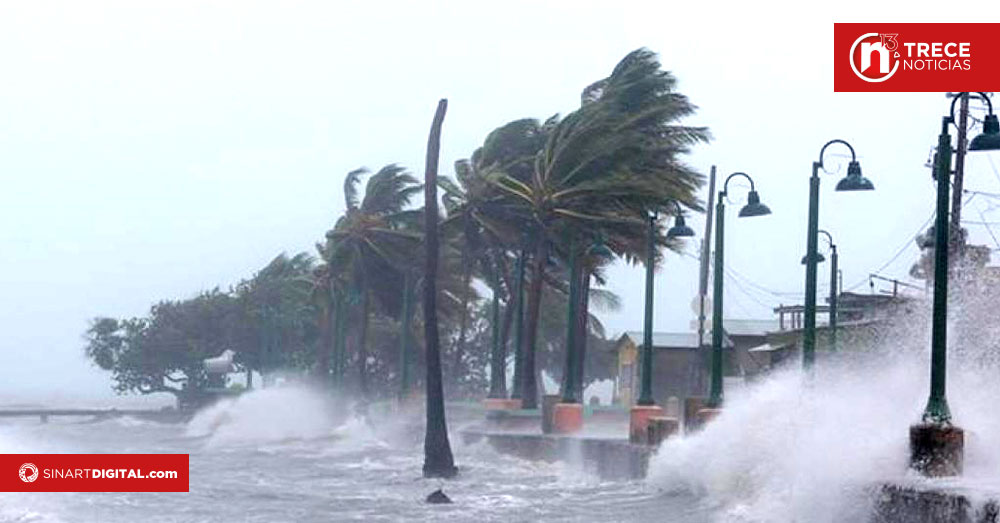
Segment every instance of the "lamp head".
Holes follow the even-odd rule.
[[[738,216],[741,217],[748,217],[761,216],[771,214],[770,208],[760,202],[760,198],[758,192],[755,190],[751,190],[748,195],[748,203],[739,211]]]
[[[674,226],[667,231],[667,238],[690,237],[696,236],[694,230],[686,225],[684,217],[680,215],[676,215]]]
[[[985,119],[983,125],[983,133],[972,139],[968,148],[971,151],[989,151],[1000,150],[1000,122],[996,114],[988,114]]]
[[[874,187],[871,181],[863,176],[859,162],[853,159],[849,164],[847,175],[838,182],[835,189],[838,191],[848,191],[873,190]]]
[[[826,259],[822,253],[817,252],[816,255],[816,260],[815,260],[817,264],[825,262]],[[802,257],[801,262],[802,265],[806,265],[808,261],[808,255],[806,255]]]

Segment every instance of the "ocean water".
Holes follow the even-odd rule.
[[[821,361],[811,378],[793,366],[728,397],[723,414],[698,434],[667,440],[650,463],[650,475],[643,481],[601,481],[573,463],[537,463],[499,454],[486,444],[464,445],[457,433],[470,420],[451,415],[452,444],[461,475],[452,481],[422,479],[422,429],[420,412],[399,412],[372,425],[350,407],[306,388],[291,386],[259,390],[206,409],[185,425],[169,425],[124,418],[93,422],[54,417],[47,425],[32,419],[0,421],[0,452],[177,452],[190,454],[190,493],[0,493],[0,522],[139,522],[522,521],[637,521],[759,523],[868,521],[876,489],[886,481],[956,487],[988,497],[1000,489],[1000,366],[993,350],[954,350],[949,369],[949,394],[954,420],[966,430],[965,474],[960,478],[927,480],[907,471],[908,425],[918,421],[927,397],[928,359],[923,329],[911,329],[908,336],[893,336],[883,350],[848,353]],[[450,505],[427,505],[423,498],[440,487],[455,501]]]
[[[372,427],[361,418],[339,411],[320,394],[299,387],[260,390],[209,408],[184,425],[162,424],[125,418],[90,423],[55,417],[44,425],[34,418],[0,424],[0,452],[128,452],[141,453],[174,452],[190,454],[190,493],[0,493],[0,522],[278,522],[383,521],[659,521],[665,506],[675,502],[644,482],[607,482],[586,474],[571,464],[536,463],[498,454],[486,444],[463,445],[457,433],[451,437],[461,476],[453,480],[422,479],[422,430],[417,413],[396,415],[389,426]],[[674,522],[705,521],[703,510],[678,502]],[[423,498],[440,487],[455,501],[450,505],[426,505]],[[463,421],[455,419],[452,424],[455,431]]]

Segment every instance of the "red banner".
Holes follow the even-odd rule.
[[[1000,45],[995,41],[1000,29],[1000,24],[986,23],[834,23],[834,92],[953,92],[1000,91]]]
[[[189,455],[185,454],[0,454],[0,491],[15,492],[189,492]]]

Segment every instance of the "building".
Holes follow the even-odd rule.
[[[777,318],[770,320],[724,320],[724,378],[752,380],[789,361],[798,361],[801,357],[804,306],[790,305],[774,308]],[[683,400],[690,397],[708,396],[711,334],[706,335],[703,348],[699,349],[697,333],[653,332],[653,400],[662,405],[671,396]],[[892,319],[899,314],[913,312],[914,298],[901,294],[865,294],[844,292],[838,296],[838,316],[837,343],[839,348],[854,350],[878,345],[891,335]],[[639,331],[627,331],[619,338],[612,350],[616,352],[617,372],[614,389],[614,401],[625,406],[633,406],[640,393],[640,362],[643,333]],[[817,306],[816,344],[817,357],[822,358],[831,353],[828,306]]]
[[[706,346],[699,350],[697,333],[653,332],[653,390],[654,398],[661,406],[671,395],[680,399],[707,395],[709,379],[710,334],[705,337]],[[741,376],[755,372],[756,364],[749,349],[767,344],[767,333],[778,328],[776,320],[724,320],[724,372],[726,376]],[[628,331],[621,336],[614,346],[617,357],[617,374],[614,390],[614,402],[627,406],[634,404],[640,392],[640,358],[643,341],[643,333],[639,331]]]

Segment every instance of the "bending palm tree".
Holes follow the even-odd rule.
[[[667,215],[672,200],[692,208],[699,208],[695,193],[703,178],[678,159],[692,144],[708,139],[705,129],[675,125],[675,121],[693,113],[694,108],[683,95],[674,92],[675,80],[668,72],[662,71],[654,53],[641,49],[629,54],[617,65],[609,77],[585,89],[581,107],[553,125],[543,148],[536,154],[530,180],[507,173],[495,173],[489,179],[508,196],[512,204],[506,209],[531,225],[532,279],[529,287],[522,394],[524,408],[537,408],[537,384],[534,370],[539,308],[550,253],[572,255],[566,246],[573,241],[587,242],[602,236],[615,253],[628,255],[643,233],[648,211],[660,211]]]
[[[347,211],[327,234],[331,269],[345,278],[353,301],[360,305],[361,315],[357,353],[359,388],[364,396],[367,392],[367,340],[373,299],[383,312],[393,316],[400,314],[403,283],[403,269],[419,250],[421,237],[414,229],[413,223],[421,212],[406,209],[411,198],[421,189],[416,179],[398,165],[388,165],[371,176],[366,183],[364,198],[359,201],[357,187],[366,169],[359,169],[349,173],[345,182],[344,192]]]

